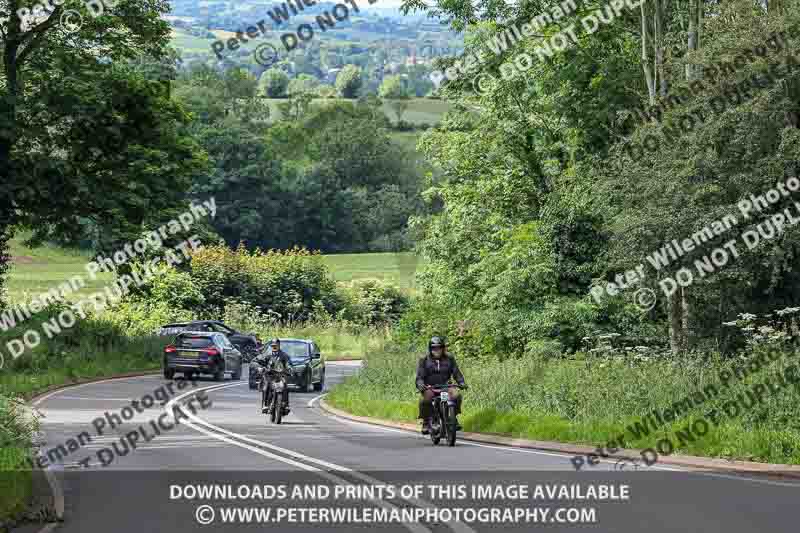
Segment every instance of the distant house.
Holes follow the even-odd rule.
[[[340,68],[333,68],[328,70],[325,81],[329,83],[334,83],[338,74],[342,69]]]

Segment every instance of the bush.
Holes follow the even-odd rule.
[[[223,314],[226,306],[231,299],[254,306],[261,314],[274,316],[282,320],[294,321],[307,319],[313,310],[314,302],[319,301],[331,313],[337,312],[341,303],[336,291],[336,284],[318,253],[299,248],[285,251],[249,252],[242,246],[233,251],[223,246],[211,246],[198,251],[192,256],[191,276],[205,297],[205,302],[200,309],[203,313],[218,316]]]
[[[108,314],[108,320],[119,327],[128,336],[142,336],[151,335],[164,325],[173,322],[189,321],[198,319],[199,315],[191,311],[163,301],[133,300],[135,301],[124,301],[112,308]]]
[[[376,279],[362,279],[353,281],[346,290],[346,298],[350,305],[349,312],[345,314],[349,319],[357,323],[370,326],[392,324],[398,321],[409,305],[408,299],[398,288]]]
[[[442,336],[446,338],[449,348],[465,357],[477,358],[489,353],[487,349],[491,347],[494,339],[485,337],[485,330],[482,320],[476,320],[476,315],[470,315],[445,305],[433,303],[429,300],[418,300],[411,305],[398,323],[395,338],[400,345],[416,351],[426,350],[428,341],[434,335]]]
[[[33,438],[37,429],[38,419],[25,414],[26,408],[21,400],[0,394],[0,529],[7,519],[13,519],[25,511],[31,492],[31,475],[26,469],[25,458],[30,457]]]

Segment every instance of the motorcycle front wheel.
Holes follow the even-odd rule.
[[[446,407],[448,416],[446,425],[448,429],[447,440],[449,446],[452,447],[455,445],[456,439],[456,422],[455,407],[451,405]]]
[[[438,405],[434,405],[433,416],[431,423],[430,437],[434,445],[438,445],[441,439],[443,426],[440,419],[439,413],[439,409]]]

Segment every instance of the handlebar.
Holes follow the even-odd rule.
[[[465,384],[466,385],[451,384],[447,384],[449,385],[429,385],[425,388],[436,390],[445,390],[451,388],[456,388],[464,390],[465,390],[469,387]]]

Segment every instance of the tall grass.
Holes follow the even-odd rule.
[[[71,328],[52,338],[42,335],[42,343],[14,358],[6,350],[4,368],[0,369],[0,523],[17,516],[24,511],[31,494],[31,478],[30,465],[23,460],[32,453],[32,435],[37,423],[29,411],[22,406],[22,399],[55,385],[67,384],[83,378],[104,377],[126,372],[156,369],[160,367],[163,339],[151,337],[128,337],[103,318],[88,318],[79,321]],[[61,307],[53,304],[24,323],[0,335],[0,347],[12,339],[19,338],[30,328],[42,332],[41,324],[57,314]]]
[[[639,360],[626,357],[599,359],[552,360],[526,359],[487,362],[464,358],[458,361],[471,388],[464,394],[462,424],[466,431],[493,433],[532,439],[603,445],[624,433],[626,448],[646,448],[654,446],[660,438],[669,437],[676,443],[675,432],[712,409],[721,410],[724,403],[799,359],[796,354],[787,352],[758,372],[741,381],[732,382],[729,389],[720,386],[719,372],[732,369],[735,361],[716,358]],[[722,423],[707,434],[676,449],[677,453],[791,464],[800,464],[800,422],[795,415],[800,396],[800,386],[794,385],[777,394],[765,396],[764,402],[732,419],[722,418]],[[414,383],[414,372],[419,355],[394,346],[370,353],[361,372],[333,390],[328,399],[332,404],[355,414],[407,421],[416,420],[418,395]],[[720,393],[676,420],[636,440],[625,427],[656,409],[663,410],[708,385],[716,385]]]
[[[36,420],[21,401],[0,395],[0,524],[22,512],[31,494],[31,474],[24,462],[25,457],[31,453],[31,439],[38,426]]]
[[[238,330],[255,334],[265,342],[272,338],[292,338],[311,339],[319,346],[324,359],[331,360],[363,359],[367,354],[385,349],[391,334],[390,326],[369,326],[334,317],[320,309],[316,309],[311,319],[301,321],[277,320],[255,311],[250,306],[238,304],[226,306],[223,321]]]
[[[295,338],[312,339],[320,348],[325,360],[329,361],[362,359],[371,353],[378,352],[384,349],[389,335],[388,329],[380,327],[354,326],[334,323],[330,324],[309,322],[304,324],[277,324],[270,328],[266,328],[260,331],[264,339],[276,337],[281,338]]]

